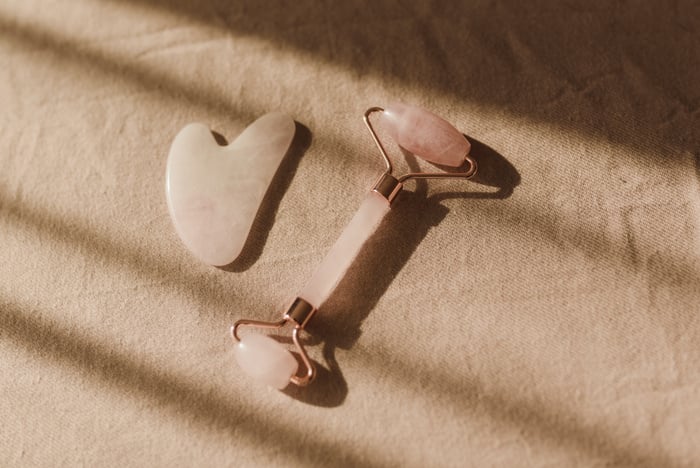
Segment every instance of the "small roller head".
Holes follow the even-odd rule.
[[[294,356],[278,342],[266,335],[251,333],[241,338],[235,347],[235,357],[241,369],[252,377],[274,388],[281,389],[287,386],[292,376],[296,374],[298,367],[298,363]]]

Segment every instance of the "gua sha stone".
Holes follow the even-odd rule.
[[[426,160],[436,164],[457,167],[461,166],[470,150],[470,143],[456,128],[440,117],[424,109],[399,103],[393,103],[384,109],[380,118],[383,125],[389,135],[402,147]]]
[[[207,125],[195,123],[185,126],[175,137],[168,156],[166,186],[168,207],[178,235],[189,250],[201,260],[209,264],[219,266],[228,265],[239,256],[263,198],[295,134],[295,122],[288,116],[281,113],[268,113],[249,125],[233,142],[226,146],[219,146]]]
[[[471,145],[460,132],[443,119],[425,110],[400,104],[394,104],[385,109],[371,108],[365,114],[365,121],[387,164],[387,169],[364,199],[358,210],[294,301],[278,322],[265,322],[243,319],[237,321],[231,329],[232,337],[237,341],[234,353],[241,369],[252,377],[276,388],[284,388],[290,381],[298,385],[306,385],[314,378],[315,370],[298,338],[298,334],[305,326],[316,311],[327,300],[352,264],[368,238],[373,234],[390,208],[404,182],[412,178],[451,177],[471,178],[477,171],[476,163],[468,155]],[[374,112],[380,112],[381,120],[386,130],[400,146],[433,163],[457,167],[461,166],[467,161],[470,165],[466,172],[452,173],[411,173],[397,178],[392,175],[392,166],[367,117]],[[302,377],[297,376],[297,362],[293,355],[280,343],[267,336],[253,333],[239,338],[237,329],[244,326],[273,329],[278,329],[289,323],[293,324],[292,339],[306,367],[306,374]]]

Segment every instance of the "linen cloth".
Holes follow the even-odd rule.
[[[699,191],[700,99],[700,3],[692,1],[382,1],[376,2],[123,0],[25,1],[0,1],[0,278],[0,464],[4,466],[700,466],[700,195]],[[365,109],[395,101],[421,106],[446,118],[469,137],[481,169],[476,183],[457,180],[410,183],[328,303],[310,323],[309,350],[319,367],[319,379],[306,389],[267,390],[237,370],[227,329],[238,318],[276,320],[322,259],[381,172],[382,163],[361,119]],[[199,263],[178,240],[167,212],[164,189],[166,157],[173,136],[188,122],[201,121],[231,141],[254,119],[277,109],[297,120],[297,136],[262,206],[241,258],[223,270]],[[421,165],[387,141],[400,173]]]

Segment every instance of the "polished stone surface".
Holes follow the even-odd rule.
[[[169,210],[176,229],[182,241],[195,256],[207,263],[219,266],[230,264],[238,257],[244,245],[261,202],[281,161],[289,148],[295,132],[295,122],[287,115],[280,113],[268,113],[247,127],[229,146],[219,146],[207,126],[199,123],[189,124],[178,133],[173,142],[168,156],[166,189]]]
[[[236,360],[243,371],[255,379],[265,384],[278,389],[286,388],[290,378],[297,372],[298,364],[293,355],[278,342],[266,335],[252,333],[245,336],[236,344],[234,353]]]
[[[422,108],[407,105],[396,102],[386,107],[380,118],[385,129],[400,146],[420,157],[436,164],[458,167],[464,163],[465,158],[469,153],[471,145],[461,132],[444,119]]]
[[[308,281],[299,295],[316,308],[320,308],[332,293],[354,261],[366,241],[375,231],[390,208],[389,202],[382,196],[373,191],[368,193],[357,211]]]

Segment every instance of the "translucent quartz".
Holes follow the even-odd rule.
[[[426,110],[400,103],[394,103],[386,107],[380,118],[383,126],[389,134],[401,147],[426,160],[437,164],[458,167],[462,165],[470,150],[470,143],[455,127],[440,117]]]
[[[266,335],[252,333],[242,337],[234,349],[235,358],[242,369],[253,378],[277,389],[282,389],[287,386],[291,377],[297,372],[298,363],[294,356],[278,342]]]
[[[289,116],[279,113],[270,113],[260,118],[250,125],[228,146],[218,145],[208,127],[202,124],[194,123],[183,128],[174,139],[168,157],[166,187],[168,205],[176,230],[183,242],[194,255],[206,263],[214,265],[226,265],[234,261],[240,254],[262,200],[281,161],[289,148],[295,133],[295,123]]]
[[[368,193],[360,207],[301,292],[299,296],[318,309],[330,295],[344,275],[356,257],[365,241],[369,238],[376,229],[381,220],[390,208],[388,201],[383,197],[375,192]]]

